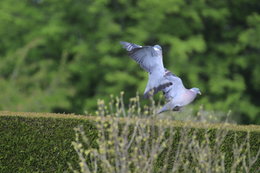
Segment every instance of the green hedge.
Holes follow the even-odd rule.
[[[224,152],[225,154],[225,169],[228,173],[229,172],[231,171],[231,167],[234,161],[233,154],[233,145],[235,144],[235,140],[239,146],[244,142],[245,142],[247,137],[247,133],[249,132],[250,136],[250,140],[249,140],[251,155],[250,157],[255,156],[256,156],[258,151],[260,148],[260,134],[259,127],[255,129],[255,131],[250,128],[249,126],[248,130],[239,130],[235,129],[233,130],[229,129],[223,143],[222,144],[220,148],[220,150]],[[218,128],[213,128],[211,127],[207,129],[198,127],[191,127],[193,128],[188,128],[189,130],[188,137],[192,138],[193,133],[195,130],[198,138],[199,138],[199,142],[205,140],[205,133],[208,133],[210,137],[210,143],[211,147],[215,144],[216,140],[216,136],[215,136],[218,130],[221,130]],[[178,147],[180,139],[181,138],[180,133],[183,129],[183,127],[177,127],[178,133],[173,138],[174,141],[179,141],[177,142],[172,144],[169,158],[170,165],[168,162],[169,168],[167,169],[172,170],[173,160],[176,154],[176,151]],[[166,153],[162,152],[161,156],[160,156],[156,165],[155,166],[156,171],[155,172],[159,171],[165,163],[164,162],[164,158],[166,154]],[[257,172],[260,168],[260,160],[258,156],[258,159],[251,169],[250,172]],[[192,166],[191,168],[192,172],[196,172],[194,171]],[[241,170],[237,170],[236,172],[241,172]],[[242,148],[245,150],[246,145]],[[248,155],[246,155],[246,158],[248,158]],[[238,164],[242,166],[242,163]],[[236,140],[235,139],[234,140],[236,134]],[[246,127],[245,125],[244,128]]]
[[[75,137],[75,133],[73,129],[75,127],[79,124],[83,124],[91,137],[93,125],[89,121],[73,119],[44,118],[43,117],[35,118],[3,116],[0,119],[0,172],[15,172],[13,173],[22,172],[62,172],[68,169],[67,162],[75,163],[77,160],[77,156],[71,144]]]
[[[93,141],[97,136],[97,131],[92,122],[93,117],[49,114],[50,115],[27,113],[18,114],[22,116],[13,116],[17,113],[5,113],[0,113],[0,172],[63,172],[68,169],[68,162],[77,168],[78,157],[71,144],[71,143],[75,138],[75,133],[73,128],[83,123],[87,136]],[[229,153],[234,140],[234,134],[237,133],[239,142],[243,142],[248,130],[250,133],[251,154],[255,155],[259,149],[260,143],[260,126],[234,126],[234,128],[231,126],[227,137],[225,141],[226,145],[222,148],[227,152],[227,157],[230,157],[229,161],[232,161],[232,153]],[[254,167],[257,170],[260,163],[259,158]],[[211,126],[211,130],[214,134],[215,127]],[[159,168],[161,163],[159,161]]]

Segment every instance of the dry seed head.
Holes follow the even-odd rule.
[[[109,125],[109,123],[107,121],[105,124],[104,122],[104,126],[106,129]]]
[[[72,144],[75,148],[77,145],[77,143],[73,141]]]
[[[113,155],[115,154],[115,150],[113,149],[109,149],[108,152],[109,153]]]
[[[79,152],[82,153],[85,151],[83,149],[79,149]]]
[[[101,137],[103,136],[99,134],[98,136],[99,138],[97,139],[96,140],[97,143],[100,144],[102,142],[98,139]]]
[[[102,154],[106,153],[105,149],[103,148],[105,147],[103,147],[99,149],[99,153]]]
[[[85,165],[83,164],[85,163],[81,162],[79,164],[81,168]]]
[[[89,155],[91,152],[91,150],[85,150],[85,153],[84,151],[85,155]]]
[[[163,142],[162,145],[163,148],[166,148],[167,146],[165,142]]]
[[[131,103],[132,102],[136,102],[138,100],[135,98],[130,98]]]
[[[156,154],[154,154],[153,157],[156,158],[159,156]]]
[[[142,129],[145,128],[145,124],[140,124],[140,126]]]

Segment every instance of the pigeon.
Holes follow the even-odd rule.
[[[178,111],[184,106],[189,104],[196,98],[197,94],[201,94],[200,90],[201,89],[197,88],[186,89],[183,84],[181,79],[169,71],[170,70],[165,69],[165,74],[164,74],[167,79],[172,82],[172,85],[162,90],[167,101],[167,103],[156,113],[158,114],[170,110],[174,111]]]
[[[120,42],[127,51],[129,56],[134,60],[147,72],[148,72],[149,76],[148,82],[144,92],[144,98],[148,98],[150,97],[169,86],[173,84],[172,83],[171,81],[165,77],[165,71],[163,63],[162,49],[161,46],[157,45],[153,46],[142,46],[135,44],[122,41]]]

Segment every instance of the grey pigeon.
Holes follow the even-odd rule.
[[[198,93],[199,94],[201,95],[199,88],[196,88],[186,89],[183,84],[181,79],[169,71],[170,70],[165,69],[165,76],[168,80],[172,82],[172,85],[162,90],[167,101],[167,103],[162,107],[163,108],[156,113],[159,114],[165,111],[171,110],[175,111],[179,111],[183,106],[187,105],[193,101],[196,97]]]
[[[162,53],[162,49],[159,45],[151,46],[142,46],[131,43],[125,42],[121,41],[123,42],[120,42],[123,46],[128,52],[128,55],[133,59],[147,72],[148,72],[149,76],[148,82],[144,93],[144,98],[147,98],[155,94],[163,89],[172,85],[171,81],[165,77],[165,71],[162,58],[163,58]]]

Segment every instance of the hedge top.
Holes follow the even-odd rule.
[[[128,118],[130,117],[119,117],[121,118],[109,116],[104,117],[96,116],[79,115],[73,114],[66,114],[48,113],[26,112],[18,112],[4,111],[0,111],[0,117],[7,116],[16,116],[32,118],[61,118],[78,119],[82,120],[99,121],[107,121],[113,118],[115,118],[123,122],[131,122],[133,123],[138,121],[142,123],[163,124],[168,126],[185,127],[205,128],[214,129],[224,128],[228,130],[242,131],[246,131],[253,132],[251,131],[260,132],[260,126],[258,125],[240,125],[225,123],[216,123],[194,122],[188,122],[160,119],[148,118],[150,119],[144,118],[134,117]]]

